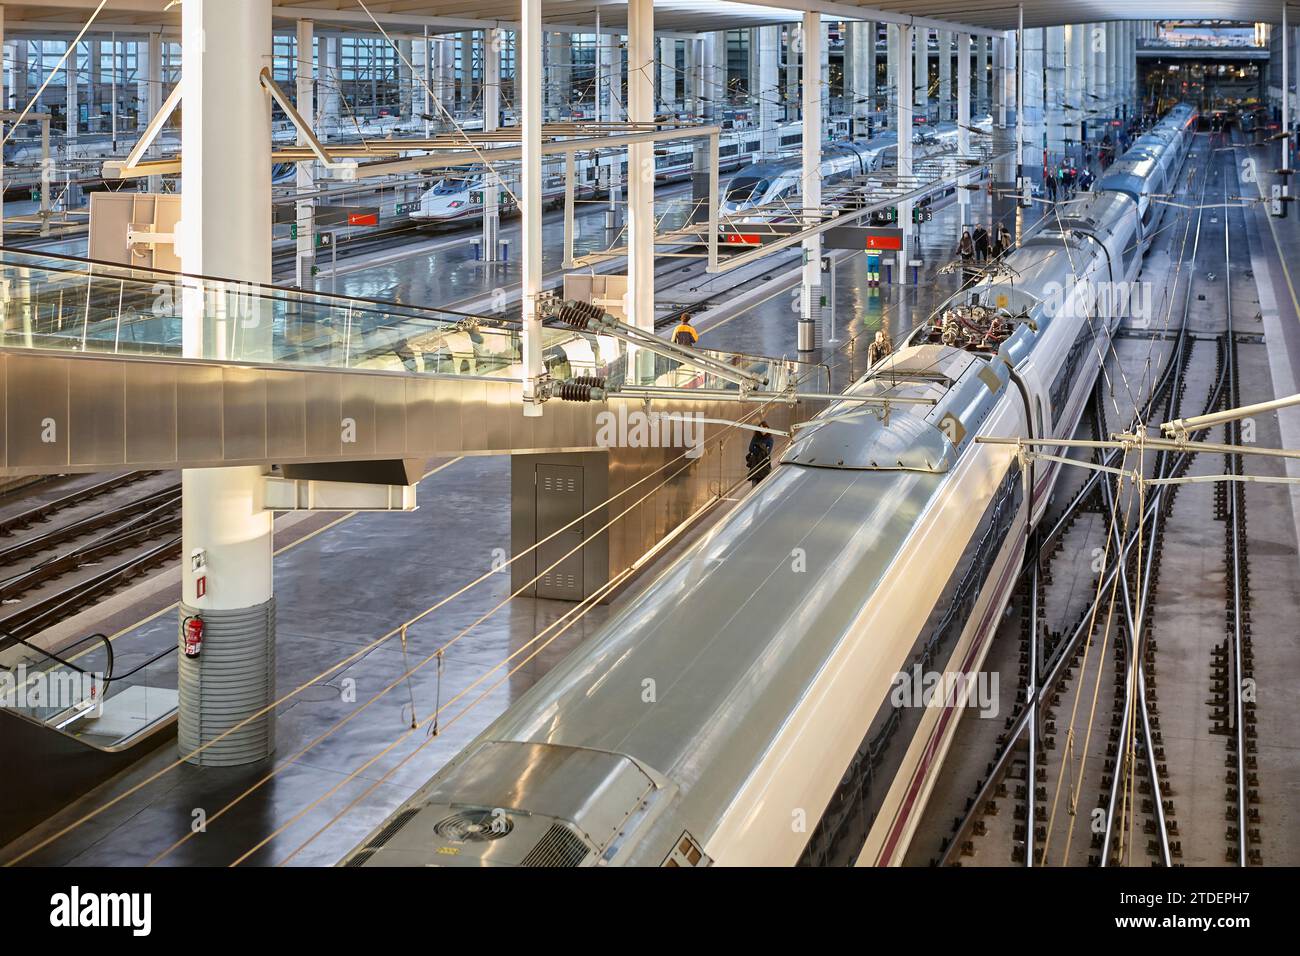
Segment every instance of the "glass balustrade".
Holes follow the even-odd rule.
[[[141,269],[22,250],[0,249],[0,345],[6,347],[352,369],[436,375],[521,379],[522,344],[517,319],[465,315],[403,304]],[[737,389],[737,379],[674,357],[655,354],[653,363],[628,360],[636,348],[614,336],[547,327],[543,331],[543,359],[553,379],[600,375],[615,386],[636,385],[691,389]],[[811,368],[805,363],[701,349],[698,354],[763,381],[764,390],[779,390]],[[191,340],[203,342],[202,350],[183,347],[192,326]]]

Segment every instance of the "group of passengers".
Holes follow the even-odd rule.
[[[963,287],[973,284],[979,277],[979,266],[986,263],[991,259],[999,259],[1013,248],[1014,241],[1010,232],[1005,223],[998,223],[992,236],[982,224],[976,224],[972,230],[963,230],[957,249],[957,255],[961,259],[963,272]]]

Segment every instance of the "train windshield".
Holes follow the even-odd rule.
[[[738,203],[749,202],[762,197],[771,185],[768,179],[736,177],[725,194],[724,201],[731,203]]]
[[[440,179],[431,190],[434,195],[451,195],[463,192],[478,181],[476,179],[472,180],[460,179]]]

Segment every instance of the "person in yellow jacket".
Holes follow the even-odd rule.
[[[684,313],[673,333],[672,340],[675,344],[690,347],[694,346],[699,340],[699,335],[690,322],[690,313]]]

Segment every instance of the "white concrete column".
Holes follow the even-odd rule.
[[[154,32],[149,34],[147,42],[148,55],[147,92],[144,102],[144,116],[141,126],[147,125],[161,109],[164,98],[163,91],[163,73],[162,68],[163,50],[161,33]],[[77,84],[71,83],[74,89]],[[73,62],[71,57],[69,63]]]
[[[883,104],[883,112],[890,128],[896,128],[898,119],[898,106],[901,99],[907,98],[910,106],[910,65],[905,69],[901,68],[902,63],[900,31],[897,24],[887,23],[886,28],[886,83],[888,94]],[[892,107],[893,116],[889,116]]]
[[[977,48],[976,81],[976,112],[981,116],[992,111],[989,95],[989,55],[990,47],[994,41],[991,37],[981,36],[976,38]]]
[[[914,76],[913,85],[915,116],[928,118],[930,113],[929,104],[929,29],[924,27],[914,27]]]
[[[823,103],[822,114],[822,123],[820,129],[820,138],[827,139],[825,124],[829,120],[830,110],[831,94],[829,44],[825,31],[825,26],[821,25],[821,36],[818,71],[819,80],[818,87],[820,101]]]
[[[183,148],[186,166],[177,234],[183,270],[189,274],[229,277],[253,288],[186,287],[183,294],[183,352],[188,357],[270,360],[273,317],[261,308],[256,288],[271,281],[271,226],[270,101],[259,81],[259,72],[271,55],[271,0],[249,0],[233,5],[225,0],[186,0],[182,8],[183,80]],[[188,469],[183,472],[181,616],[200,614],[206,627],[201,653],[194,659],[178,654],[179,686],[178,748],[183,757],[197,764],[232,765],[264,760],[274,749],[274,712],[254,717],[274,701],[274,600],[272,594],[272,512],[260,509],[260,467]],[[197,754],[192,752],[249,717],[251,722]],[[201,548],[207,566],[197,574],[191,567],[191,556]],[[202,597],[196,587],[201,575],[207,587]]]
[[[701,46],[701,82],[702,112],[704,117],[710,120],[714,118],[718,105],[724,101],[726,94],[725,43],[725,33],[710,32],[702,35]],[[723,52],[723,57],[718,56],[720,48]],[[778,94],[773,90],[773,99]]]
[[[600,116],[605,121],[620,119],[622,56],[619,35],[607,34],[599,37],[599,56],[601,64],[601,103]]]
[[[938,99],[939,107],[937,116],[938,120],[942,122],[951,120],[954,115],[951,78],[952,70],[952,32],[941,30],[937,31],[938,55]]]
[[[912,175],[913,141],[912,135],[914,104],[912,91],[913,79],[913,37],[914,29],[909,25],[900,24],[896,28],[891,25],[891,32],[897,29],[897,59],[891,59],[891,69],[897,64],[897,92],[895,125],[898,133],[897,163],[899,177],[904,179]],[[897,208],[898,218],[897,226],[903,231],[902,248],[898,253],[896,281],[901,285],[906,282],[906,271],[914,233],[911,201],[899,201]]]
[[[306,18],[297,21],[296,38],[297,50],[295,68],[296,107],[301,116],[308,117],[315,114],[314,92],[315,80],[313,74],[314,22]],[[296,284],[301,290],[314,287],[315,243],[314,200],[299,198],[296,203]],[[300,195],[312,192],[315,180],[314,163],[300,162],[296,164],[295,186]],[[304,132],[298,131],[297,146],[309,146],[309,141]]]
[[[28,98],[28,78],[27,74],[28,60],[28,41],[24,38],[18,38],[13,41],[13,82],[10,94],[12,108],[19,111],[26,105]],[[94,58],[92,68],[98,78],[98,59]],[[98,41],[93,41],[92,52],[98,52]],[[92,104],[96,100],[92,96]]]
[[[474,99],[473,90],[473,31],[462,31],[459,37],[460,61],[460,73],[456,101],[458,110],[468,111]]]
[[[317,102],[318,111],[316,128],[319,136],[336,135],[340,108],[340,38],[336,36],[322,37],[320,56],[320,75],[322,87]]]
[[[399,96],[398,110],[400,119],[410,123],[414,118],[414,78],[413,74],[414,58],[413,40],[407,38],[397,39],[398,54]]]
[[[1064,26],[1046,27],[1044,32],[1045,52],[1045,124],[1047,149],[1054,164],[1064,156],[1066,134],[1064,102],[1068,101],[1065,93],[1067,81],[1066,64],[1066,35]]]
[[[802,28],[803,48],[803,86],[802,90],[804,135],[802,139],[802,206],[813,210],[821,205],[822,115],[823,88],[820,80],[824,32],[820,12],[804,12]],[[799,351],[812,351],[815,347],[815,330],[821,319],[821,256],[822,246],[820,234],[803,239],[803,269],[800,316],[797,340]]]
[[[1126,89],[1125,116],[1133,116],[1137,95],[1137,24],[1131,21],[1126,24],[1126,59],[1125,63],[1126,75]]]
[[[864,105],[868,111],[871,119],[871,129],[874,135],[879,124],[877,114],[880,105],[877,92],[878,82],[878,57],[877,50],[878,24],[873,21],[867,23],[864,32],[864,41],[866,45],[867,53],[866,76],[867,84],[862,94],[868,99]]]
[[[521,245],[522,288],[521,292],[522,346],[524,367],[523,412],[526,417],[540,417],[542,413],[541,397],[538,393],[539,378],[544,372],[542,353],[542,324],[537,302],[543,283],[542,204],[543,180],[542,132],[543,118],[542,83],[528,80],[542,77],[543,39],[541,0],[521,0],[521,22],[517,37],[516,65],[518,78],[516,104],[521,113],[522,152],[520,174]]]
[[[654,143],[642,142],[628,146],[628,187],[627,222],[629,286],[628,299],[628,321],[643,331],[654,332]],[[628,118],[631,122],[650,122],[654,116],[654,17],[652,0],[628,0],[628,49],[627,94]]]
[[[971,35],[962,33],[957,35],[957,95],[958,151],[960,155],[967,156],[971,154],[969,126],[971,122]],[[964,228],[970,221],[969,209],[971,192],[963,188],[958,188],[957,193],[961,226]],[[962,177],[962,184],[967,183],[967,177]]]
[[[431,121],[428,117],[432,116],[431,94],[428,87],[430,76],[428,25],[426,25],[422,36],[412,43],[412,80],[413,84],[412,109],[417,110],[423,117],[417,126],[423,131],[423,135],[427,138],[431,131]],[[323,39],[321,43],[320,62],[324,63],[324,49],[326,44]]]
[[[1026,166],[1041,170],[1043,166],[1044,134],[1044,63],[1045,31],[1041,27],[1024,31],[1024,86],[1023,111],[1025,115],[1024,128],[1024,157],[1022,161]]]
[[[439,53],[439,80],[437,91],[440,103],[447,112],[454,114],[459,110],[457,77],[456,72],[456,50],[461,38],[456,34],[440,36],[437,46]]]
[[[797,119],[799,115],[800,95],[799,97],[802,41],[801,26],[793,23],[786,26],[785,62],[786,72],[785,92],[783,100],[787,121]]]
[[[845,108],[851,118],[853,136],[858,139],[867,136],[873,111],[873,101],[875,92],[874,69],[874,38],[875,24],[867,21],[853,21],[848,23],[847,30],[844,71],[845,84]]]
[[[698,117],[700,113],[699,93],[700,89],[700,49],[702,42],[700,38],[696,37],[684,41],[684,64],[682,76],[683,82],[683,109],[690,117]]]
[[[78,70],[77,55],[75,51],[69,57],[66,64],[66,98],[65,109],[67,117],[66,140],[67,153],[70,158],[75,153],[78,136],[79,104],[79,86],[80,74]],[[151,184],[150,191],[155,191]],[[0,51],[4,46],[0,44]],[[152,61],[149,68],[152,70]]]
[[[779,151],[778,125],[781,118],[781,104],[779,98],[779,70],[781,26],[762,26],[751,33],[757,40],[758,83],[756,91],[760,137],[760,150],[763,157],[774,157]]]
[[[1082,161],[1082,122],[1087,103],[1084,93],[1087,62],[1085,55],[1086,26],[1079,24],[1066,26],[1067,46],[1065,95],[1069,107],[1065,112],[1068,125],[1065,129],[1065,136],[1069,143],[1069,151]]]
[[[498,28],[489,28],[485,33],[485,47],[483,100],[484,132],[491,132],[498,129],[500,110],[500,66],[505,32]],[[499,181],[497,174],[490,169],[485,172],[484,211],[482,226],[482,255],[485,261],[496,261],[498,257],[499,205],[500,200]]]
[[[1115,116],[1120,96],[1118,67],[1120,58],[1118,25],[1112,21],[1105,24],[1106,35],[1105,56],[1106,109],[1109,115]]]
[[[671,112],[676,110],[677,97],[676,93],[677,85],[676,52],[677,44],[676,38],[662,37],[659,41],[659,100],[656,112]]]
[[[1007,122],[1007,103],[1008,65],[1007,48],[1008,44],[1005,36],[999,36],[991,39],[993,59],[992,88],[993,101],[991,111],[992,119],[998,128],[1005,129]]]

